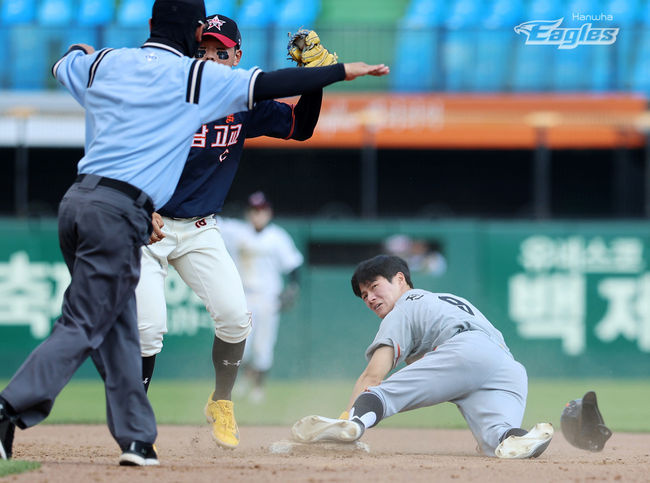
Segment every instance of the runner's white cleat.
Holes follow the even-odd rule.
[[[535,458],[541,455],[549,445],[554,433],[553,426],[549,423],[538,423],[532,429],[522,436],[510,436],[501,442],[495,450],[495,455],[500,458],[509,459],[514,459]]]
[[[295,440],[305,443],[317,442],[318,441],[353,442],[360,438],[364,431],[361,425],[351,420],[334,419],[316,415],[310,415],[302,418],[293,425],[292,430],[292,434]]]

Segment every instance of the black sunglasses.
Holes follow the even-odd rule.
[[[230,57],[228,51],[224,50],[218,50],[217,53],[218,58],[222,60],[226,60]],[[205,48],[199,48],[196,53],[195,58],[200,59],[205,57],[206,53],[207,52]]]

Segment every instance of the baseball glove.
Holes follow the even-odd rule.
[[[336,53],[330,53],[320,42],[320,38],[314,30],[300,29],[294,34],[288,33],[290,39],[287,48],[289,54],[288,59],[295,61],[299,67],[312,67],[333,65],[337,63],[338,57]]]
[[[291,309],[295,304],[299,294],[300,289],[298,283],[292,282],[287,285],[282,292],[279,297],[280,301],[280,311],[285,312]]]

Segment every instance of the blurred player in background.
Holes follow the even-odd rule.
[[[297,249],[289,234],[281,227],[271,222],[273,215],[272,207],[263,192],[259,191],[249,195],[246,222],[233,219],[223,219],[220,224],[223,237],[227,247],[233,258],[241,276],[249,309],[252,313],[252,330],[246,344],[243,360],[247,380],[240,383],[239,387],[251,386],[249,396],[250,402],[259,403],[264,399],[264,383],[268,372],[272,367],[281,311],[289,309],[294,304],[299,292],[299,268],[303,262],[303,256]],[[287,276],[288,282],[285,287],[283,276]]]
[[[406,261],[410,269],[414,272],[423,272],[437,277],[445,274],[447,270],[447,263],[446,259],[442,253],[441,248],[438,242],[431,242],[421,239],[413,238],[404,234],[398,234],[388,237],[383,243],[386,253],[400,257]]]
[[[501,334],[476,307],[463,298],[450,294],[435,293],[413,288],[409,268],[404,260],[395,256],[381,255],[358,264],[351,281],[353,292],[382,320],[377,335],[365,353],[369,363],[355,384],[347,410],[337,420],[313,415],[298,420],[292,429],[294,437],[303,442],[326,441],[354,441],[360,438],[366,429],[397,413],[446,402],[454,402],[467,422],[483,454],[503,458],[537,458],[548,446],[554,432],[550,423],[538,423],[529,431],[520,428],[527,399],[527,376],[525,368],[513,358]],[[387,378],[389,372],[403,361],[407,365]]]
[[[215,373],[215,387],[204,410],[215,440],[222,447],[235,448],[239,443],[239,433],[235,418],[231,394],[245,347],[245,340],[251,329],[251,319],[239,274],[225,247],[214,214],[220,212],[237,170],[245,138],[265,135],[284,139],[305,140],[311,137],[319,116],[322,98],[322,88],[303,94],[295,106],[270,100],[257,102],[252,110],[232,114],[203,125],[194,136],[192,146],[178,185],[171,199],[154,214],[154,228],[158,228],[151,239],[152,244],[143,248],[141,275],[136,291],[141,346],[143,381],[147,390],[153,374],[156,355],[162,350],[163,336],[167,331],[164,287],[169,265],[173,266],[182,278],[202,300],[215,324],[212,357]],[[208,19],[196,57],[230,67],[237,66],[242,56],[241,36],[235,21],[222,15],[212,15]],[[299,69],[284,69],[288,72]]]

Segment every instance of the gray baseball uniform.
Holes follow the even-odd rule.
[[[384,404],[384,418],[400,412],[450,401],[457,405],[483,452],[492,457],[501,437],[509,428],[521,426],[527,395],[527,375],[524,367],[513,358],[501,334],[476,307],[466,300],[456,295],[413,289],[402,295],[392,310],[383,320],[373,342],[366,351],[368,361],[379,346],[386,345],[394,347],[394,366],[403,361],[408,365],[391,375],[378,386],[370,387],[369,391],[377,395]]]

